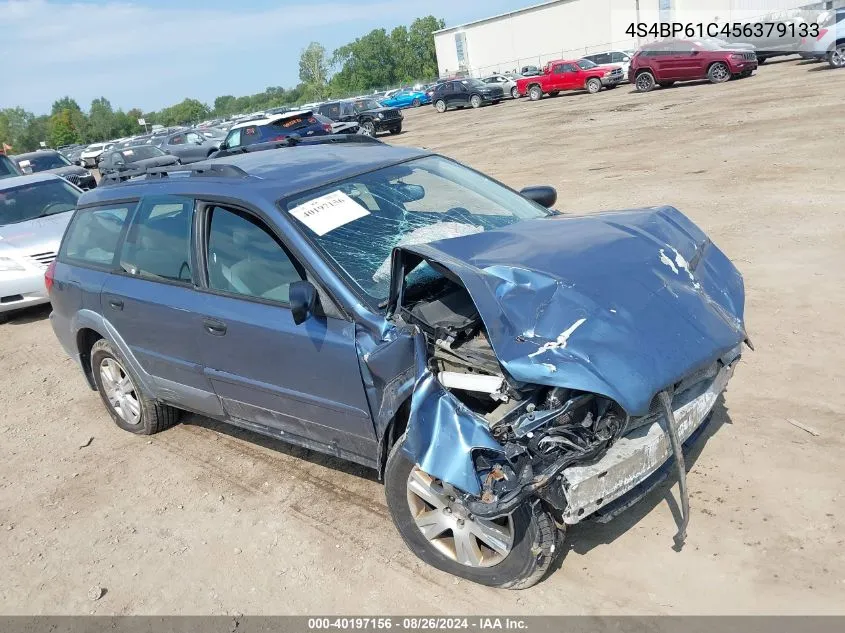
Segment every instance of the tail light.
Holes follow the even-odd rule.
[[[817,37],[817,41],[821,40],[826,34],[829,30],[825,28],[820,28]]]
[[[313,124],[317,123],[317,119],[312,116],[308,118],[307,121],[309,124]]]
[[[332,131],[332,126],[329,124],[323,124],[322,127],[325,132],[331,133]]]
[[[44,279],[45,283],[45,287],[48,293],[50,293],[54,284],[54,277],[56,262],[54,259],[48,266],[45,272]]]

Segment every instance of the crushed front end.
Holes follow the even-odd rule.
[[[744,292],[740,273],[697,227],[675,209],[663,207],[577,218],[557,218],[520,223],[508,228],[396,249],[393,260],[390,318],[415,330],[416,377],[404,449],[418,467],[456,492],[469,515],[485,519],[503,518],[527,501],[541,501],[562,527],[579,521],[629,496],[674,459],[685,495],[682,445],[702,426],[734,371],[746,335],[743,320]],[[419,282],[410,287],[406,281],[412,271]]]

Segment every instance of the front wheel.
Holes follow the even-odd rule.
[[[845,43],[840,43],[832,50],[830,52],[828,56],[828,62],[831,67],[836,69],[845,67]]]
[[[420,106],[421,104],[420,99],[418,98],[414,98],[411,103],[412,107],[414,107],[415,108]]]
[[[517,87],[513,87],[511,90],[511,95],[513,99],[518,99],[520,96],[519,89],[518,91]]]
[[[443,113],[446,111],[447,107],[445,101],[441,100],[437,100],[435,103],[435,108],[439,113]]]
[[[470,98],[470,105],[474,108],[476,109],[482,106],[482,98],[478,95],[472,95]]]
[[[392,519],[409,549],[422,560],[435,568],[487,586],[515,589],[527,588],[540,581],[560,552],[560,534],[548,512],[537,502],[526,502],[505,518],[486,520],[468,515],[456,492],[447,485],[418,468],[402,449],[404,435],[392,449],[385,468],[385,490],[387,503]]]
[[[361,123],[361,133],[366,136],[375,137],[376,135],[376,129],[374,124],[371,120],[367,120]]]
[[[400,123],[400,125],[393,127],[388,130],[391,135],[395,135],[401,133],[402,129],[402,125]]]
[[[655,86],[655,78],[651,73],[646,71],[641,73],[636,76],[635,84],[638,92],[650,92]]]
[[[596,78],[590,78],[586,83],[586,89],[588,93],[593,94],[600,92],[602,85],[600,80]]]
[[[713,63],[708,70],[707,76],[710,82],[715,84],[718,83],[722,83],[730,80],[731,76],[730,70],[725,63],[721,62]]]

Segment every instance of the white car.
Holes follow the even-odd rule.
[[[845,7],[830,12],[819,20],[819,37],[809,37],[803,38],[801,48],[801,56],[807,58],[826,59],[832,68],[845,68]]]
[[[57,175],[41,174],[3,178],[0,182],[0,322],[4,321],[12,311],[49,302],[44,279],[45,270],[55,259],[64,231],[72,216],[82,190]]]
[[[622,68],[624,77],[623,81],[627,80],[631,59],[635,51],[629,51],[612,50],[586,55],[582,57],[598,65],[616,65]]]
[[[88,146],[80,155],[80,161],[82,162],[82,166],[89,168],[96,167],[98,163],[99,159],[102,154],[114,145],[110,143],[96,143]]]

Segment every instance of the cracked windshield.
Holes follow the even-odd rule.
[[[482,175],[444,158],[427,157],[371,172],[315,191],[286,203],[285,208],[304,228],[307,235],[376,303],[383,302],[389,294],[390,258],[393,247],[412,245],[458,237],[498,228],[526,219],[546,217],[552,213]],[[437,275],[427,264],[422,264],[407,278],[409,286]]]

